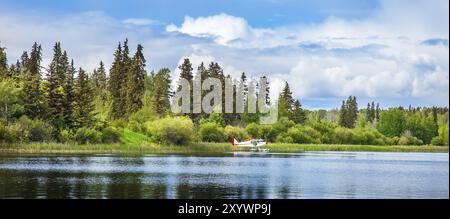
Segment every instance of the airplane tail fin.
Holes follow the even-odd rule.
[[[232,145],[235,145],[239,143],[233,136],[232,141]]]

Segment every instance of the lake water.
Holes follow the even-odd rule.
[[[242,152],[211,156],[199,155],[182,156],[172,155],[144,155],[140,156],[94,155],[84,156],[80,155],[24,156],[0,155],[0,198],[171,198],[227,198],[264,199],[280,198],[285,199],[312,198],[316,199],[333,198],[449,198],[449,153],[394,153],[352,152],[316,152],[283,154],[273,153],[250,153]]]

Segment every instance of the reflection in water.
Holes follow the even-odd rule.
[[[150,198],[162,199],[171,198],[230,198],[253,199],[279,198],[283,199],[296,198],[448,198],[449,175],[448,154],[399,153],[321,153],[280,154],[270,153],[265,154],[243,153],[226,154],[222,156],[154,156],[124,157],[108,155],[84,156],[0,156],[0,198],[112,198],[116,199],[131,198],[143,199]]]

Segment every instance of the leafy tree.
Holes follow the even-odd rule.
[[[402,110],[398,109],[390,109],[382,112],[380,116],[380,120],[378,124],[377,125],[377,129],[383,134],[390,137],[399,136],[405,131],[406,122],[406,118],[404,113]]]
[[[13,79],[2,79],[4,80],[0,80],[0,114],[2,119],[8,124],[13,116],[17,116],[22,110],[23,112],[23,105],[21,102],[20,98],[22,90],[21,88],[17,88],[14,84],[12,80]]]

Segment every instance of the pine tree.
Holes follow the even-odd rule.
[[[380,116],[381,110],[378,102],[376,107],[375,114],[375,119],[377,122],[380,121]]]
[[[105,67],[103,62],[101,61],[97,70],[98,76],[98,89],[103,90],[103,91],[107,89],[107,77]]]
[[[358,115],[358,108],[357,104],[356,97],[352,96],[348,96],[350,97],[345,101],[343,101],[340,112],[339,120],[339,124],[344,127],[349,128],[354,128],[356,124],[356,122]]]
[[[123,63],[122,58],[122,47],[120,41],[119,44],[114,55],[114,61],[111,67],[110,72],[110,76],[109,81],[108,88],[112,96],[112,104],[111,115],[113,119],[117,119],[122,117],[124,113],[122,102],[121,100],[122,96],[122,88],[124,80],[123,77],[122,71],[123,67],[122,68]]]
[[[294,101],[293,108],[290,112],[290,114],[289,119],[293,121],[298,124],[304,124],[306,120],[306,114],[304,110],[302,108],[301,104],[299,100],[295,100],[297,101]]]
[[[188,81],[190,86],[189,94],[190,98],[190,112],[192,112],[193,108],[193,95],[192,97],[193,89],[193,72],[192,74],[193,69],[192,65],[189,59],[185,57],[184,61],[178,68],[180,71],[180,78],[182,78]],[[178,92],[181,91],[182,88],[180,82],[179,82],[177,90]],[[193,115],[192,113],[188,115],[193,119]],[[180,101],[179,105],[181,103]]]
[[[54,126],[58,129],[62,128],[66,124],[64,124],[66,112],[65,95],[64,87],[65,81],[65,77],[69,69],[69,64],[68,60],[67,53],[61,51],[61,47],[59,42],[57,42],[54,47],[54,53],[53,58],[50,64],[47,76],[47,99],[49,110],[50,115],[51,113],[51,119]]]
[[[145,77],[146,73],[145,70],[146,62],[145,58],[143,54],[143,47],[139,44],[136,52],[132,60],[132,65],[128,72],[127,89],[127,110],[128,114],[132,114],[142,108],[143,104],[142,101],[142,97],[145,91]]]
[[[370,123],[373,122],[372,113],[370,103],[367,104],[366,113],[366,121]]]
[[[71,60],[71,63],[65,77],[64,84],[64,95],[65,93],[63,105],[64,110],[63,113],[64,117],[65,125],[70,128],[73,128],[74,124],[73,106],[75,97],[75,93],[74,89],[75,83],[74,79],[76,71],[73,60]]]
[[[438,116],[438,111],[437,107],[433,106],[432,109],[432,110],[433,127],[434,127],[433,133],[433,137],[437,136],[439,135],[439,131]]]
[[[170,107],[170,97],[172,96],[172,92],[170,87],[171,81],[170,75],[170,71],[168,68],[164,68],[158,71],[158,73],[154,76],[153,89],[154,89],[152,93],[154,94],[155,108],[158,115],[162,116],[166,114]]]
[[[285,85],[281,92],[279,96],[279,101],[278,105],[279,109],[279,113],[280,117],[287,117],[289,118],[290,113],[294,106],[294,102],[295,102],[292,96],[292,93],[289,86],[288,82],[285,82]]]
[[[83,69],[80,68],[78,72],[78,76],[76,80],[74,92],[75,93],[74,104],[74,116],[76,127],[87,127],[91,126],[93,122],[93,118],[94,114],[93,114],[95,107],[93,101],[94,97],[93,93],[93,89],[90,84],[88,76]]]
[[[99,68],[97,69],[98,79],[97,95],[99,95],[101,100],[102,106],[105,106],[106,105],[107,97],[107,89],[108,79],[106,73],[105,67],[102,61],[101,61],[99,65]]]
[[[28,53],[26,51],[21,55],[20,69],[19,71],[21,75],[20,77],[23,83],[23,88],[24,96],[23,94],[24,111],[25,115],[31,118],[46,118],[46,113],[45,100],[43,92],[41,89],[41,72],[42,50],[41,45],[34,43],[31,53],[31,58],[28,57]],[[18,66],[18,64],[15,65]]]
[[[5,78],[7,74],[8,70],[7,56],[6,52],[6,48],[2,47],[0,43],[0,79]]]
[[[345,127],[349,126],[347,124],[347,119],[348,109],[347,105],[345,101],[342,101],[342,103],[341,107],[339,111],[339,118],[338,122],[340,126]]]

